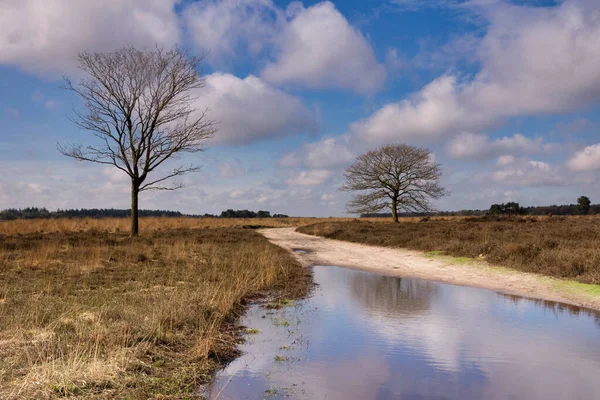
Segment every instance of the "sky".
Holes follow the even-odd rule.
[[[218,213],[228,208],[262,210],[297,216],[345,216],[349,194],[340,191],[344,170],[358,155],[383,144],[400,143],[431,148],[444,173],[441,182],[451,194],[433,203],[439,210],[486,209],[493,203],[516,201],[523,205],[571,204],[585,194],[595,203],[600,201],[600,0],[356,0],[332,1],[234,0],[107,0],[90,2],[65,0],[0,0],[0,208],[36,206],[50,209],[81,208],[129,208],[129,178],[115,167],[74,161],[58,153],[57,143],[90,143],[92,136],[71,124],[69,116],[83,105],[76,95],[63,89],[63,77],[82,78],[75,59],[81,51],[108,52],[131,45],[141,48],[180,46],[205,57],[202,68],[206,81],[193,106],[210,109],[209,118],[220,121],[218,131],[205,152],[183,156],[169,166],[193,162],[203,166],[201,171],[182,178],[184,188],[173,192],[143,192],[140,198],[140,208],[176,210],[193,214]]]

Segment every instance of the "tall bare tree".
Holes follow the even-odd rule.
[[[199,170],[199,165],[183,165],[157,176],[147,177],[166,161],[175,158],[182,153],[192,153],[204,151],[206,142],[216,133],[216,124],[207,118],[207,110],[197,110],[193,107],[195,90],[203,87],[205,82],[198,70],[203,57],[196,57],[177,47],[167,50],[160,48],[151,51],[141,50],[131,47],[126,47],[111,53],[79,53],[78,62],[85,76],[76,84],[66,77],[66,88],[79,95],[85,106],[83,110],[75,112],[71,119],[76,126],[92,133],[97,139],[94,144],[85,146],[81,144],[58,145],[60,153],[78,160],[111,165],[126,173],[131,179],[131,236],[138,236],[138,197],[140,192],[148,190],[174,190],[181,187],[181,183],[168,184],[166,180]]]
[[[351,192],[360,192],[347,204],[348,212],[357,214],[378,212],[387,209],[391,210],[394,222],[398,222],[398,211],[417,212],[432,211],[430,200],[440,198],[448,193],[438,183],[442,173],[440,165],[433,160],[429,149],[415,147],[403,144],[397,145],[386,145],[358,156],[355,162],[345,170],[345,182],[340,190]]]

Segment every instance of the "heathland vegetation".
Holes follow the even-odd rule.
[[[240,331],[235,322],[246,301],[257,296],[291,298],[305,294],[310,287],[310,274],[282,249],[270,243],[254,230],[241,228],[249,222],[232,220],[141,218],[144,237],[129,237],[127,219],[20,220],[0,222],[0,399],[69,397],[88,398],[195,398],[198,386],[210,379],[211,372],[235,355]],[[266,223],[283,225],[287,220],[265,219]]]
[[[600,284],[600,252],[597,247],[600,240],[600,218],[593,216],[553,217],[489,216],[487,217],[453,217],[442,219],[432,218],[412,219],[400,224],[376,223],[366,220],[356,220],[352,222],[321,222],[297,228],[299,232],[335,239],[380,246],[406,248],[447,255],[482,259],[490,263],[528,272],[532,272],[555,277],[572,279],[584,283]]]

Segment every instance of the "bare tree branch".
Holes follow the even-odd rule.
[[[198,170],[198,166],[178,167],[163,177],[145,183],[148,176],[166,161],[182,153],[195,153],[205,150],[207,141],[217,132],[216,123],[208,118],[208,110],[196,110],[194,104],[196,91],[204,86],[205,80],[200,76],[199,67],[203,57],[197,57],[178,47],[168,50],[158,47],[151,51],[126,47],[111,53],[80,53],[78,58],[80,68],[86,75],[77,84],[65,77],[65,88],[75,93],[83,100],[84,109],[76,110],[70,118],[76,126],[93,134],[98,140],[96,144],[85,146],[81,144],[58,145],[59,151],[66,156],[79,160],[114,166],[128,174],[132,182],[132,234],[137,234],[137,193],[146,190],[174,190],[183,186],[179,183],[170,186],[161,184],[168,180]]]
[[[442,173],[440,166],[432,160],[430,149],[419,148],[402,144],[399,145],[387,145],[360,155],[354,163],[345,170],[345,182],[340,189],[349,192],[359,192],[347,205],[348,212],[356,214],[378,212],[385,209],[391,209],[395,222],[398,222],[398,211],[416,212],[433,211],[429,200],[441,198],[449,193],[438,183]]]
[[[183,175],[187,173],[200,171],[201,167],[199,166],[190,165],[189,167],[179,167],[175,169],[168,175],[164,177],[145,184],[139,187],[139,191],[150,190],[175,190],[183,187],[181,183],[177,183],[173,186],[169,187],[161,186],[156,186],[156,184],[163,182],[169,179],[174,177]]]

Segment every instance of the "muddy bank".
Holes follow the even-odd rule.
[[[262,234],[273,243],[293,252],[296,258],[304,265],[335,265],[376,272],[388,275],[418,278],[460,285],[490,289],[506,293],[559,302],[600,310],[600,296],[587,292],[584,285],[493,266],[483,261],[431,255],[418,251],[370,246],[322,238],[299,233],[293,228],[262,229]]]

